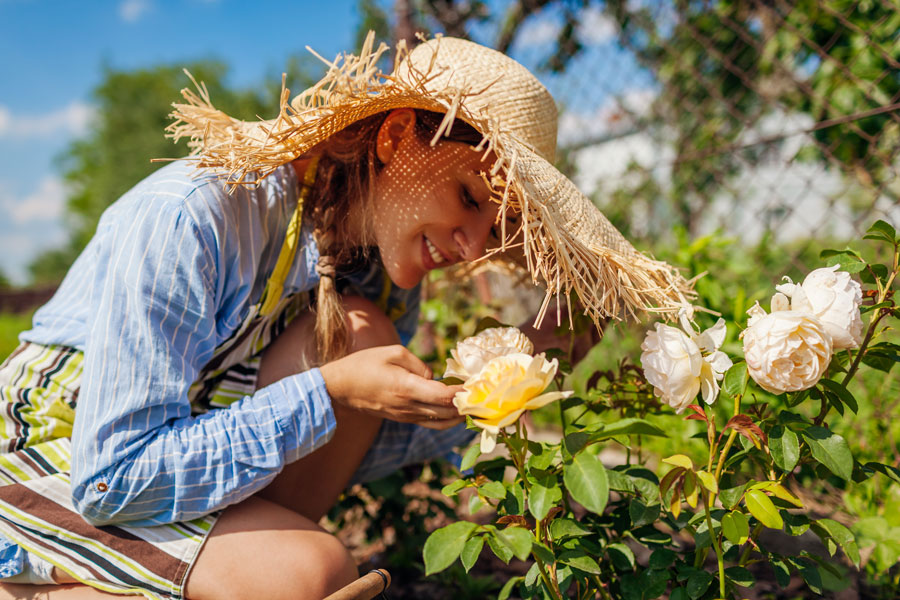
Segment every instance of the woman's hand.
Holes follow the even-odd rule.
[[[321,366],[320,370],[331,398],[335,403],[380,417],[401,422],[416,423],[431,429],[445,429],[464,421],[452,403],[452,398],[463,386],[449,386],[432,379],[432,371],[427,365],[401,345],[367,348]]]

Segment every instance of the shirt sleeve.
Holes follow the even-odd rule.
[[[336,428],[330,400],[318,368],[285,378],[234,403],[230,408],[192,417],[187,392],[203,365],[213,356],[215,340],[218,282],[216,254],[189,213],[175,202],[147,202],[140,204],[127,221],[121,220],[99,232],[94,251],[99,265],[90,303],[95,311],[85,345],[84,370],[73,434],[72,493],[75,506],[89,522],[99,525],[120,522],[145,526],[187,520],[202,516],[246,498],[269,483],[285,465],[323,446]]]

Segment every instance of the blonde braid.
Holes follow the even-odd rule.
[[[346,355],[348,346],[348,337],[346,323],[346,316],[341,298],[336,286],[336,260],[335,255],[339,250],[336,246],[337,237],[333,206],[319,208],[315,235],[320,255],[315,269],[320,278],[317,291],[315,331],[320,364],[326,363]]]

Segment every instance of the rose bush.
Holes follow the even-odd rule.
[[[588,372],[578,394],[559,401],[560,439],[529,439],[529,430],[516,420],[521,404],[496,413],[497,441],[505,451],[481,458],[481,445],[473,445],[463,456],[460,476],[442,488],[453,499],[466,487],[469,514],[490,507],[497,515],[461,519],[433,532],[422,549],[426,574],[456,568],[444,581],[462,577],[457,562],[468,572],[485,550],[507,563],[514,558],[528,562],[527,573],[509,578],[497,596],[536,599],[715,600],[747,597],[747,587],[780,596],[775,584],[797,598],[823,597],[856,579],[852,570],[866,564],[884,582],[877,597],[898,598],[897,563],[900,557],[885,543],[889,511],[876,491],[900,481],[900,472],[890,454],[879,455],[842,436],[860,426],[849,413],[890,415],[897,401],[868,389],[867,407],[856,399],[858,380],[883,380],[900,359],[900,347],[887,320],[900,318],[896,280],[900,277],[900,240],[891,226],[879,221],[865,237],[889,243],[886,264],[865,262],[854,250],[826,250],[821,255],[840,267],[810,273],[798,287],[779,286],[768,312],[754,305],[741,338],[729,340],[722,320],[701,332],[685,312],[680,328],[658,323],[642,340],[643,371],[618,355],[615,367],[599,366]],[[497,408],[516,386],[500,374],[527,372],[526,359],[513,354],[490,366],[466,388],[472,406]],[[865,329],[855,333],[856,288],[846,277],[856,272],[865,285],[866,305],[856,307],[869,319]],[[865,486],[869,495],[855,505],[876,514],[861,526],[842,496]],[[854,350],[837,348],[825,320],[859,341]],[[732,317],[740,327],[748,294],[715,294],[715,299],[734,298]],[[831,298],[829,308],[844,307],[843,321],[808,299],[814,295]],[[817,536],[822,545],[789,543],[788,536]],[[889,419],[871,419],[879,431],[897,433]],[[657,399],[689,413],[678,422]],[[721,348],[726,348],[736,359],[719,380],[726,358]],[[715,405],[696,404],[719,395]],[[516,369],[499,364],[521,360]],[[742,338],[745,358],[736,356]],[[876,370],[858,377],[864,366]],[[863,544],[876,547],[867,555]]]

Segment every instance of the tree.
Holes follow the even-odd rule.
[[[63,175],[71,190],[66,206],[66,216],[70,229],[70,241],[61,248],[51,249],[36,257],[29,267],[32,281],[42,283],[58,282],[92,236],[102,212],[122,194],[165,163],[151,162],[152,158],[178,158],[187,154],[187,144],[183,139],[177,146],[164,136],[172,103],[180,100],[180,89],[193,85],[180,66],[160,65],[133,71],[121,71],[106,67],[101,83],[93,92],[96,117],[85,136],[72,142],[59,160]],[[220,62],[206,61],[188,64],[185,68],[199,81],[204,82],[215,105],[238,118],[253,120],[259,115],[276,116],[280,91],[280,77],[266,77],[267,83],[256,89],[232,90],[225,86],[226,66]],[[314,58],[295,58],[288,60],[288,87],[299,90],[311,85]]]

